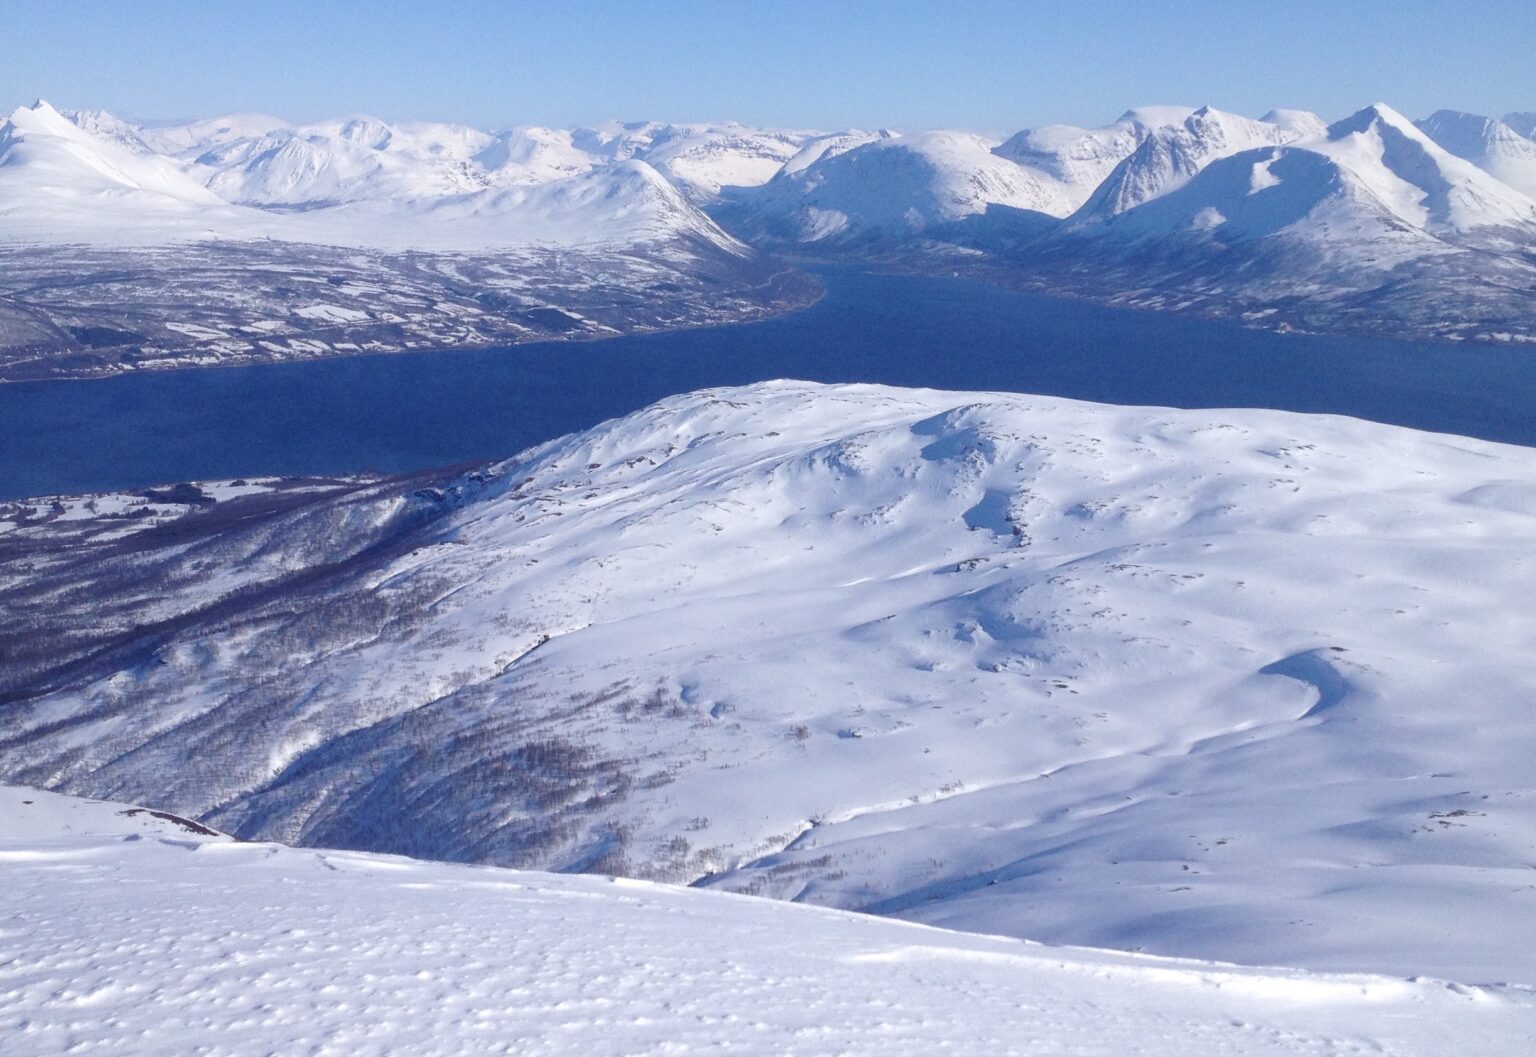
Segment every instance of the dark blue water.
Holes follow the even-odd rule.
[[[1250,406],[1345,414],[1419,428],[1536,445],[1536,352],[1369,339],[1285,336],[1169,315],[1124,311],[1012,292],[965,280],[888,276],[838,269],[822,273],[829,294],[810,310],[762,323],[597,342],[337,359],[298,364],[148,373],[97,380],[0,385],[0,498],[100,490],[179,480],[275,474],[399,471],[501,456],[688,389],[782,377],[1053,394],[1102,401],[1191,407]]]

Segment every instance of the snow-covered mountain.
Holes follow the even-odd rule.
[[[1419,128],[1445,150],[1471,162],[1501,181],[1530,197],[1536,197],[1536,142],[1499,120],[1450,110],[1441,110],[1416,123]]]
[[[957,934],[863,916],[641,883],[447,865],[384,856],[236,843],[124,805],[71,799],[17,787],[0,787],[0,884],[7,895],[0,951],[9,985],[0,991],[0,1050],[17,1056],[74,1050],[137,1057],[178,1057],[193,1052],[225,1055],[407,1053],[420,1057],[502,1054],[628,1057],[718,1052],[754,1057],[819,1057],[841,1051],[876,1057],[926,1057],[937,1052],[1167,1057],[1205,1054],[1294,1055],[1367,1051],[1409,1057],[1507,1057],[1536,1031],[1536,1003],[1521,989],[1180,961]]]
[[[358,200],[408,200],[460,194],[481,190],[489,185],[488,175],[472,159],[493,142],[486,134],[460,126],[436,125],[396,128],[373,119],[357,118],[307,128],[275,130],[257,138],[235,140],[196,155],[191,169],[225,200],[247,205],[313,207]]]
[[[1154,130],[1183,123],[1193,111],[1189,108],[1163,106],[1135,108],[1122,115],[1114,124],[1094,129],[1055,125],[1021,131],[994,149],[995,153],[1039,174],[1053,186],[1060,204],[1058,216],[1078,209],[1121,162],[1137,150]]]
[[[1309,111],[1274,110],[1258,121],[1210,108],[1142,107],[1099,129],[1047,125],[999,141],[965,132],[819,132],[714,124],[613,122],[569,130],[520,125],[495,132],[436,122],[390,122],[363,115],[299,126],[254,113],[173,125],[139,125],[98,110],[61,112],[41,103],[0,124],[0,250],[14,279],[0,285],[0,375],[34,377],[460,344],[497,344],[564,333],[566,320],[582,335],[755,317],[811,298],[814,281],[771,264],[771,250],[861,256],[1134,306],[1197,311],[1267,326],[1513,342],[1536,340],[1536,204],[1536,146],[1511,123],[1439,114],[1424,122],[1451,150],[1383,104],[1329,126]],[[319,299],[296,296],[289,274],[327,285]],[[344,291],[384,290],[390,307],[372,308]],[[272,343],[260,328],[276,326],[300,344]],[[66,275],[77,303],[56,303]],[[211,275],[209,295],[184,299]],[[80,275],[110,277],[108,290]]]
[[[1432,336],[1493,336],[1498,332],[1526,335],[1536,330],[1527,292],[1536,281],[1530,253],[1536,246],[1536,202],[1439,145],[1402,115],[1379,103],[1329,126],[1323,135],[1224,153],[1214,150],[1193,167],[1174,164],[1175,152],[1155,149],[1166,137],[1155,137],[1116,170],[1090,201],[1061,228],[1021,251],[1017,259],[1026,272],[1094,294],[1146,305],[1171,305],[1307,327],[1391,329]],[[1120,209],[1118,191],[1158,184],[1160,192]],[[1142,159],[1156,161],[1146,182],[1137,170]]]
[[[612,159],[639,158],[651,164],[690,195],[708,200],[716,196],[726,187],[754,187],[767,182],[810,141],[822,134],[800,130],[759,129],[734,123],[719,125],[671,125],[644,123],[636,125],[611,125],[575,131],[573,141],[587,146],[595,155]]]
[[[266,125],[265,119],[216,121],[148,134],[100,112],[79,113],[74,122],[44,102],[15,112],[0,128],[0,241],[27,244],[58,242],[157,244],[178,240],[251,239],[395,250],[477,251],[534,247],[629,247],[691,239],[734,254],[744,250],[644,162],[632,159],[582,167],[533,148],[528,130],[499,139],[465,126],[424,123],[389,124],[365,116],[247,136],[233,133]],[[154,152],[153,145],[178,142],[184,132],[187,146],[173,157]]]
[[[1140,240],[1187,235],[1231,244],[1277,234],[1359,248],[1398,236],[1406,243],[1423,243],[1427,253],[1446,249],[1440,239],[1459,236],[1480,228],[1507,228],[1536,236],[1536,203],[1442,148],[1400,114],[1378,104],[1331,125],[1322,137],[1275,147],[1211,150],[1197,162],[1177,163],[1181,148],[1159,149],[1161,142],[1183,143],[1183,136],[1155,137],[1113,174],[1071,223],[1075,234],[1100,226],[1114,238]]]
[[[252,481],[180,500],[172,493],[14,506],[6,511],[0,637],[9,642],[0,776],[54,789],[143,801],[251,838],[683,881],[1028,937],[1269,964],[1533,982],[1536,944],[1524,881],[1536,832],[1531,726],[1536,460],[1531,451],[1341,419],[1251,410],[1173,411],[1036,398],[782,383],[682,396],[479,471],[292,490]]]
[[[1091,222],[1116,216],[1143,203],[1179,189],[1213,161],[1251,148],[1276,145],[1298,138],[1292,130],[1203,106],[1180,121],[1147,129],[1135,149],[1109,172],[1074,216],[1074,223]]]
[[[83,129],[45,102],[17,109],[0,126],[0,233],[20,229],[39,241],[88,236],[93,231],[111,227],[124,215],[141,224],[163,224],[183,230],[209,216],[224,218],[234,211],[168,159],[144,151],[123,129],[100,114],[82,115]]]
[[[781,174],[740,202],[728,219],[748,231],[803,242],[926,235],[997,208],[1051,215],[1067,210],[1057,182],[994,153],[996,142],[971,133],[940,131],[874,138],[856,145],[828,144],[808,163]]]

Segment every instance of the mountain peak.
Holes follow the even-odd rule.
[[[71,121],[62,113],[46,100],[37,99],[31,107],[23,106],[18,107],[9,115],[8,122],[19,131],[57,135],[71,135],[77,131]]]
[[[1376,102],[1328,126],[1329,139],[1339,139],[1352,134],[1357,134],[1377,125],[1393,128],[1418,139],[1421,135],[1410,120],[1386,103]]]

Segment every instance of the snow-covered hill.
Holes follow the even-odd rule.
[[[5,892],[0,950],[9,985],[0,990],[0,1050],[16,1056],[68,1052],[126,1057],[175,1057],[194,1052],[226,1055],[408,1053],[418,1057],[503,1053],[629,1057],[706,1053],[818,1057],[833,1052],[924,1057],[940,1052],[1164,1057],[1375,1052],[1408,1057],[1499,1057],[1523,1051],[1536,1031],[1536,1006],[1527,992],[1427,980],[1248,969],[962,935],[879,919],[634,882],[447,865],[347,852],[298,850],[198,835],[123,805],[73,800],[17,787],[0,787],[0,884]]]
[[[1034,398],[781,383],[679,397],[485,470],[310,492],[248,490],[169,519],[106,499],[6,511],[0,636],[9,641],[0,775],[30,784],[151,803],[243,836],[563,870],[598,870],[712,885],[1029,937],[1243,961],[1533,982],[1530,850],[1536,838],[1531,726],[1536,460],[1530,451],[1334,418],[1255,411],[1170,411]]]
[[[1536,142],[1499,120],[1450,110],[1441,110],[1418,122],[1418,127],[1444,149],[1473,163],[1499,180],[1530,197],[1536,197]]]

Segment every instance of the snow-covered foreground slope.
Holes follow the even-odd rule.
[[[1525,990],[1477,988],[1431,980],[1248,969],[962,935],[866,917],[642,883],[447,865],[355,853],[299,850],[198,835],[116,804],[78,801],[16,787],[0,787],[0,966],[0,1050],[17,1057],[58,1053],[136,1057],[301,1053],[347,1057],[368,1053],[567,1055],[913,1055],[936,1053],[1122,1057],[1336,1054],[1508,1057],[1536,1044],[1536,1000]]]
[[[203,505],[170,523],[137,518],[115,501],[8,509],[0,539],[0,637],[9,640],[0,775],[30,784],[151,803],[255,839],[687,881],[1032,937],[1250,962],[1442,975],[1469,981],[1536,981],[1536,787],[1532,781],[1536,563],[1536,457],[1532,451],[1333,418],[1251,410],[1195,411],[1100,406],[1053,399],[780,383],[682,396],[487,469],[301,493],[265,492]]]

